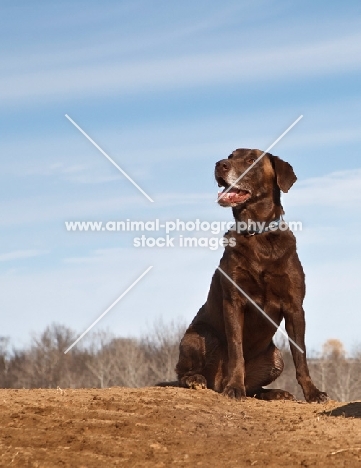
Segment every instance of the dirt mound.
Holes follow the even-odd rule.
[[[244,402],[233,401],[209,390],[189,390],[174,388],[148,388],[138,389],[112,388],[101,390],[0,390],[1,419],[0,436],[0,466],[23,467],[97,467],[120,466],[130,467],[209,466],[229,467],[260,466],[274,467],[311,466],[324,467],[361,466],[361,402],[345,404],[330,402],[321,405],[298,402],[266,402],[249,399]]]

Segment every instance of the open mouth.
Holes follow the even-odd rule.
[[[218,192],[218,203],[224,205],[235,205],[246,202],[251,196],[251,194],[249,191],[240,189],[234,186],[230,188],[230,184],[228,184],[223,180],[218,182],[219,186],[224,187],[223,191]]]

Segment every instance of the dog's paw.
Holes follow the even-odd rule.
[[[325,402],[329,400],[329,398],[326,392],[322,392],[315,387],[314,389],[307,394],[305,394],[305,398],[307,402],[312,403],[312,402],[321,403]]]
[[[246,398],[246,392],[245,387],[242,388],[230,385],[227,385],[223,391],[223,395],[232,398],[240,400],[245,400]]]
[[[195,375],[183,377],[181,380],[181,383],[184,387],[198,390],[201,389],[206,389],[207,387],[207,382],[204,376],[203,376],[199,374],[195,374]]]

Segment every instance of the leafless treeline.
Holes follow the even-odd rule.
[[[162,322],[158,322],[153,328],[148,335],[140,339],[114,337],[111,333],[102,331],[96,332],[88,336],[66,354],[63,353],[75,340],[77,336],[71,329],[55,324],[49,327],[41,334],[33,338],[29,348],[9,351],[9,341],[0,337],[0,388],[102,388],[114,386],[140,387],[150,385],[162,380],[174,380],[174,369],[178,356],[178,345],[185,328],[179,324],[171,323],[166,325]]]
[[[0,337],[0,388],[103,388],[113,386],[138,387],[154,385],[158,381],[170,381],[175,380],[174,368],[178,358],[178,346],[186,326],[174,323],[165,324],[159,321],[147,335],[140,339],[114,337],[110,332],[99,331],[92,334],[66,354],[64,352],[76,338],[76,334],[71,330],[63,326],[54,324],[38,336],[33,337],[31,344],[24,350],[10,349],[9,340]],[[320,353],[311,355],[308,361],[312,377],[321,390],[327,391],[331,398],[341,401],[361,400],[361,349],[355,349],[351,356],[347,356],[341,343],[337,340],[328,340]],[[285,364],[285,369],[281,376],[272,386],[282,388],[302,399],[302,394],[295,378],[295,371],[289,350],[284,342],[277,345],[282,348]]]

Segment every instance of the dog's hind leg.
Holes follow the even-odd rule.
[[[219,392],[222,391],[223,371],[223,364],[221,347],[218,339],[207,329],[197,330],[191,325],[186,332],[180,343],[180,351],[179,360],[176,366],[176,372],[178,377],[179,385],[183,387],[196,389],[205,388],[209,388]]]
[[[207,382],[204,374],[203,376],[205,364],[205,339],[200,335],[190,326],[187,330],[181,341],[179,351],[179,359],[175,369],[178,377],[179,385],[188,388],[207,388]]]
[[[256,398],[266,400],[281,400],[279,399],[295,400],[294,396],[289,392],[279,389],[264,389],[262,387],[270,384],[279,377],[283,370],[284,365],[281,353],[272,341],[271,343],[265,352],[250,360],[245,365],[245,372],[246,376],[245,381],[247,396],[253,396]]]

